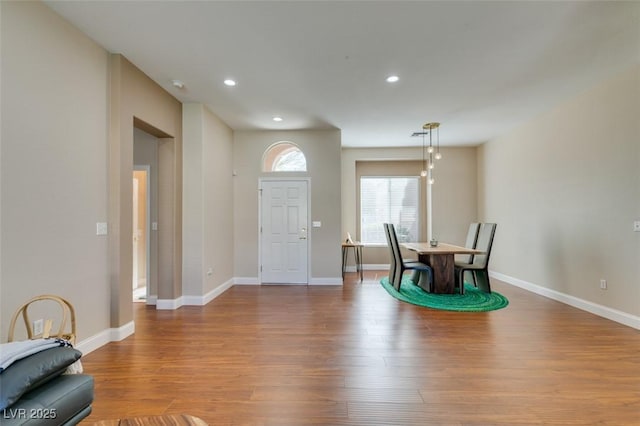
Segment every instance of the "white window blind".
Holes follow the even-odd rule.
[[[362,176],[360,180],[360,198],[361,242],[371,244],[386,244],[387,240],[384,232],[383,223],[390,223],[394,224],[399,242],[413,242],[418,241],[420,227],[419,222],[419,177],[366,177]]]

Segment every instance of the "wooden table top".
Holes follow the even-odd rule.
[[[431,246],[429,242],[417,242],[415,243],[401,243],[401,245],[407,249],[418,253],[419,254],[481,254],[483,251],[445,243],[440,243],[435,247]]]
[[[363,247],[364,245],[364,244],[358,241],[347,243],[349,242],[342,242],[342,247]]]

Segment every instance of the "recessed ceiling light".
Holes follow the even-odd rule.
[[[236,85],[236,81],[232,79],[225,79],[224,82],[225,85],[230,86],[234,86]]]
[[[273,121],[279,122],[283,121],[283,118],[279,116],[274,116],[273,119]]]
[[[175,79],[173,80],[171,80],[171,84],[175,87],[181,89],[184,87],[184,83],[182,81]]]
[[[390,75],[392,76],[388,76],[386,79],[387,82],[392,83],[399,81],[399,77],[396,75]]]

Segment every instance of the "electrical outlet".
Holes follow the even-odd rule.
[[[607,281],[605,279],[601,279],[600,282],[600,289],[606,290],[607,288]]]
[[[634,232],[640,232],[640,220],[635,220],[633,226],[634,224]]]
[[[210,276],[213,274],[213,268],[210,267],[207,271],[207,275]]]
[[[41,335],[43,332],[44,324],[44,320],[43,319],[40,319],[33,321],[33,331],[36,336],[39,335]]]

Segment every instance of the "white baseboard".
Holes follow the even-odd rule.
[[[156,304],[156,310],[174,310],[179,308],[182,306],[204,306],[228,289],[234,284],[234,279],[231,279],[202,296],[192,295],[185,295],[181,296],[176,299],[157,299]]]
[[[340,277],[328,277],[324,278],[311,278],[309,285],[319,286],[322,285],[338,285],[342,286],[343,284],[343,279]]]
[[[636,316],[611,308],[588,301],[569,295],[538,285],[493,271],[490,271],[490,276],[496,279],[537,294],[566,304],[574,307],[636,329],[640,329],[640,317]]]
[[[363,266],[363,270],[388,270],[390,269],[390,265],[388,264],[364,264]]]
[[[85,355],[95,350],[108,343],[116,341],[120,341],[133,334],[135,330],[135,326],[133,321],[132,321],[118,328],[111,328],[105,330],[79,342],[75,347]]]
[[[220,295],[233,286],[235,280],[231,279],[217,287],[209,292],[203,296],[187,296],[189,295],[182,296],[183,300],[183,305],[192,306],[203,306],[205,305]]]
[[[342,277],[328,277],[326,278],[311,278],[309,284],[310,285],[342,285]],[[233,285],[261,285],[257,277],[234,277],[233,280]]]
[[[181,296],[176,299],[157,299],[156,304],[156,310],[174,310],[184,305],[184,296]]]
[[[236,285],[259,285],[258,277],[234,277],[233,280],[233,284]]]
[[[387,270],[391,269],[389,264],[363,264],[363,270]],[[345,269],[346,272],[357,272],[356,269],[355,265],[347,265]]]
[[[146,305],[157,305],[158,296],[156,295],[149,295],[146,300]]]

